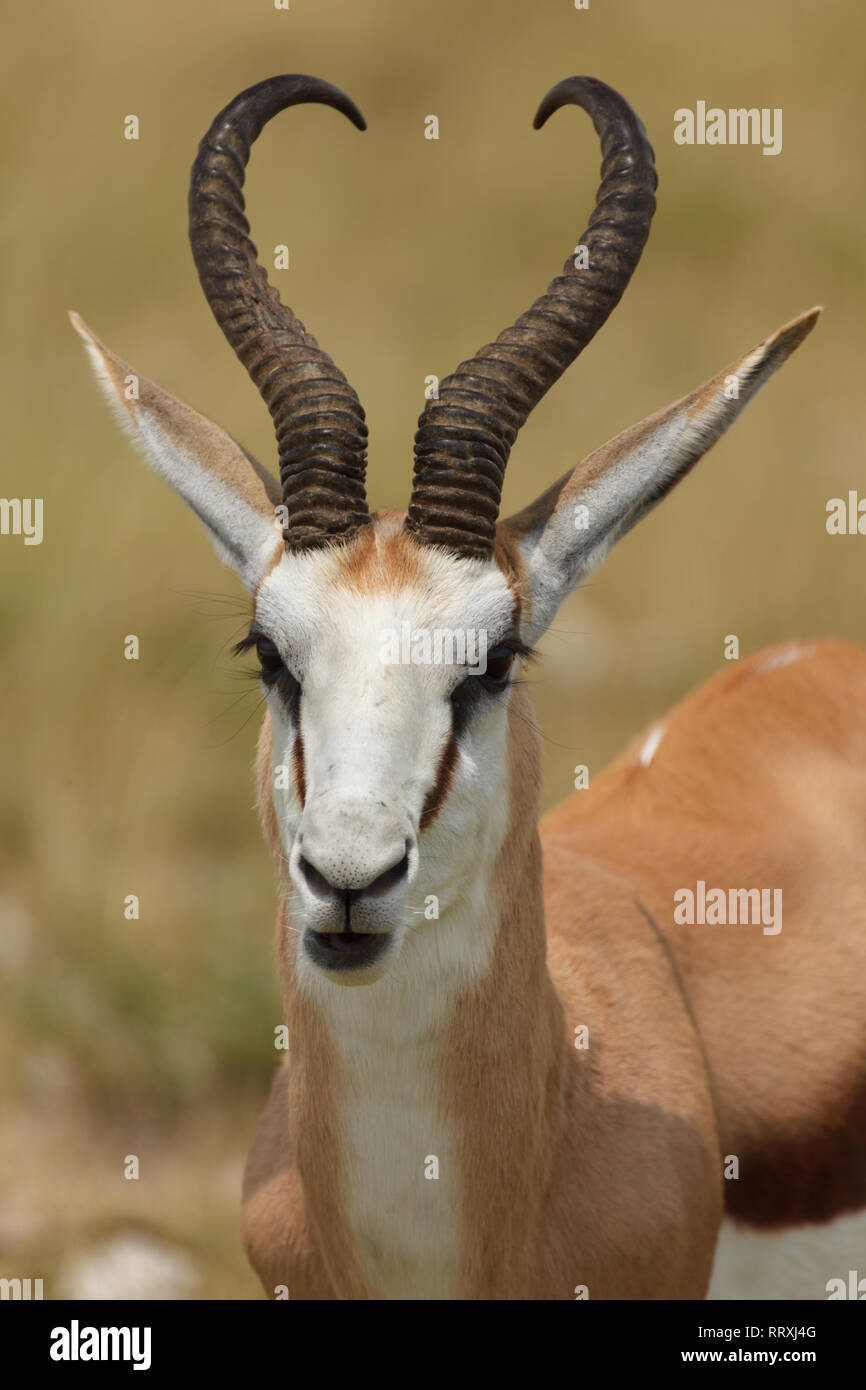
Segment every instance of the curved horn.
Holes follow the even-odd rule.
[[[588,253],[588,268],[576,268],[572,256],[544,295],[512,325],[442,382],[438,400],[429,401],[421,416],[415,439],[414,483],[406,526],[421,542],[443,546],[460,555],[485,558],[492,554],[505,467],[517,433],[530,411],[599,330],[624,292],[642,254],[655,206],[656,176],[652,152],[642,124],[627,102],[609,86],[591,77],[571,77],[557,84],[542,101],[534,120],[536,130],[563,104],[580,105],[592,118],[602,146],[602,179],[589,225],[579,240]]]
[[[261,82],[243,91],[218,114],[201,143],[192,171],[189,199],[189,236],[201,284],[216,320],[266,402],[276,428],[283,501],[289,512],[284,534],[288,549],[304,550],[347,538],[369,519],[364,487],[367,428],[359,399],[337,367],[269,284],[250,237],[242,189],[251,146],[265,125],[277,112],[295,104],[315,102],[335,107],[363,131],[365,120],[350,98],[329,83],[303,75],[282,75]]]

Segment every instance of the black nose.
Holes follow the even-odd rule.
[[[353,902],[361,898],[375,898],[383,895],[402,881],[408,875],[409,861],[409,842],[405,843],[403,856],[395,863],[377,874],[366,883],[349,888],[338,882],[329,881],[321,871],[301,853],[298,863],[298,868],[311,892],[316,896],[332,900],[343,899],[348,913]]]

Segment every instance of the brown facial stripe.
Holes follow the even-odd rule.
[[[424,831],[434,820],[449,790],[458,754],[457,746],[453,733],[449,733],[448,740],[441,755],[434,784],[427,794],[422,811],[419,826],[420,831]]]
[[[860,1076],[845,1108],[834,1122],[825,1122],[799,1135],[779,1136],[741,1148],[738,1180],[725,1183],[726,1208],[734,1218],[763,1229],[807,1223],[824,1223],[842,1215],[866,1208],[866,1077]]]
[[[294,776],[296,792],[301,808],[305,806],[306,788],[303,737],[299,726],[298,728],[292,752]]]

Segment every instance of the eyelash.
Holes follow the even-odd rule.
[[[503,639],[488,654],[488,661],[498,653],[509,652],[512,658],[502,679],[494,679],[486,673],[466,676],[453,690],[450,697],[454,713],[454,733],[459,736],[467,722],[470,712],[485,695],[493,695],[504,692],[512,683],[512,674],[515,659],[531,661],[537,653],[516,636]]]
[[[276,690],[293,713],[296,712],[301,692],[300,684],[284,663],[275,644],[263,634],[252,631],[233,647],[233,655],[240,655],[251,649],[256,649],[260,667],[259,678],[268,690]]]
[[[488,662],[499,653],[510,653],[511,660],[501,677],[495,677],[486,672],[467,676],[452,690],[450,698],[455,711],[455,728],[464,724],[470,709],[482,695],[502,693],[511,683],[511,675],[516,658],[526,661],[534,659],[535,651],[515,636],[504,639],[488,652]],[[301,692],[300,684],[284,664],[275,644],[263,634],[252,631],[234,646],[233,655],[240,655],[251,649],[256,649],[260,665],[260,679],[267,689],[275,689],[291,709],[296,712]]]

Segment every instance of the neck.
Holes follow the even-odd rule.
[[[290,1125],[310,1223],[334,1284],[344,1297],[490,1297],[531,1277],[520,1265],[529,1259],[542,1201],[558,1151],[557,1119],[567,1057],[562,1009],[547,971],[536,794],[526,815],[526,790],[538,786],[537,761],[526,734],[509,739],[509,792],[486,824],[487,843],[473,842],[472,871],[450,883],[437,920],[423,920],[410,934],[392,973],[370,987],[345,988],[324,980],[314,988],[297,979],[284,932],[280,952],[290,1044]]]

